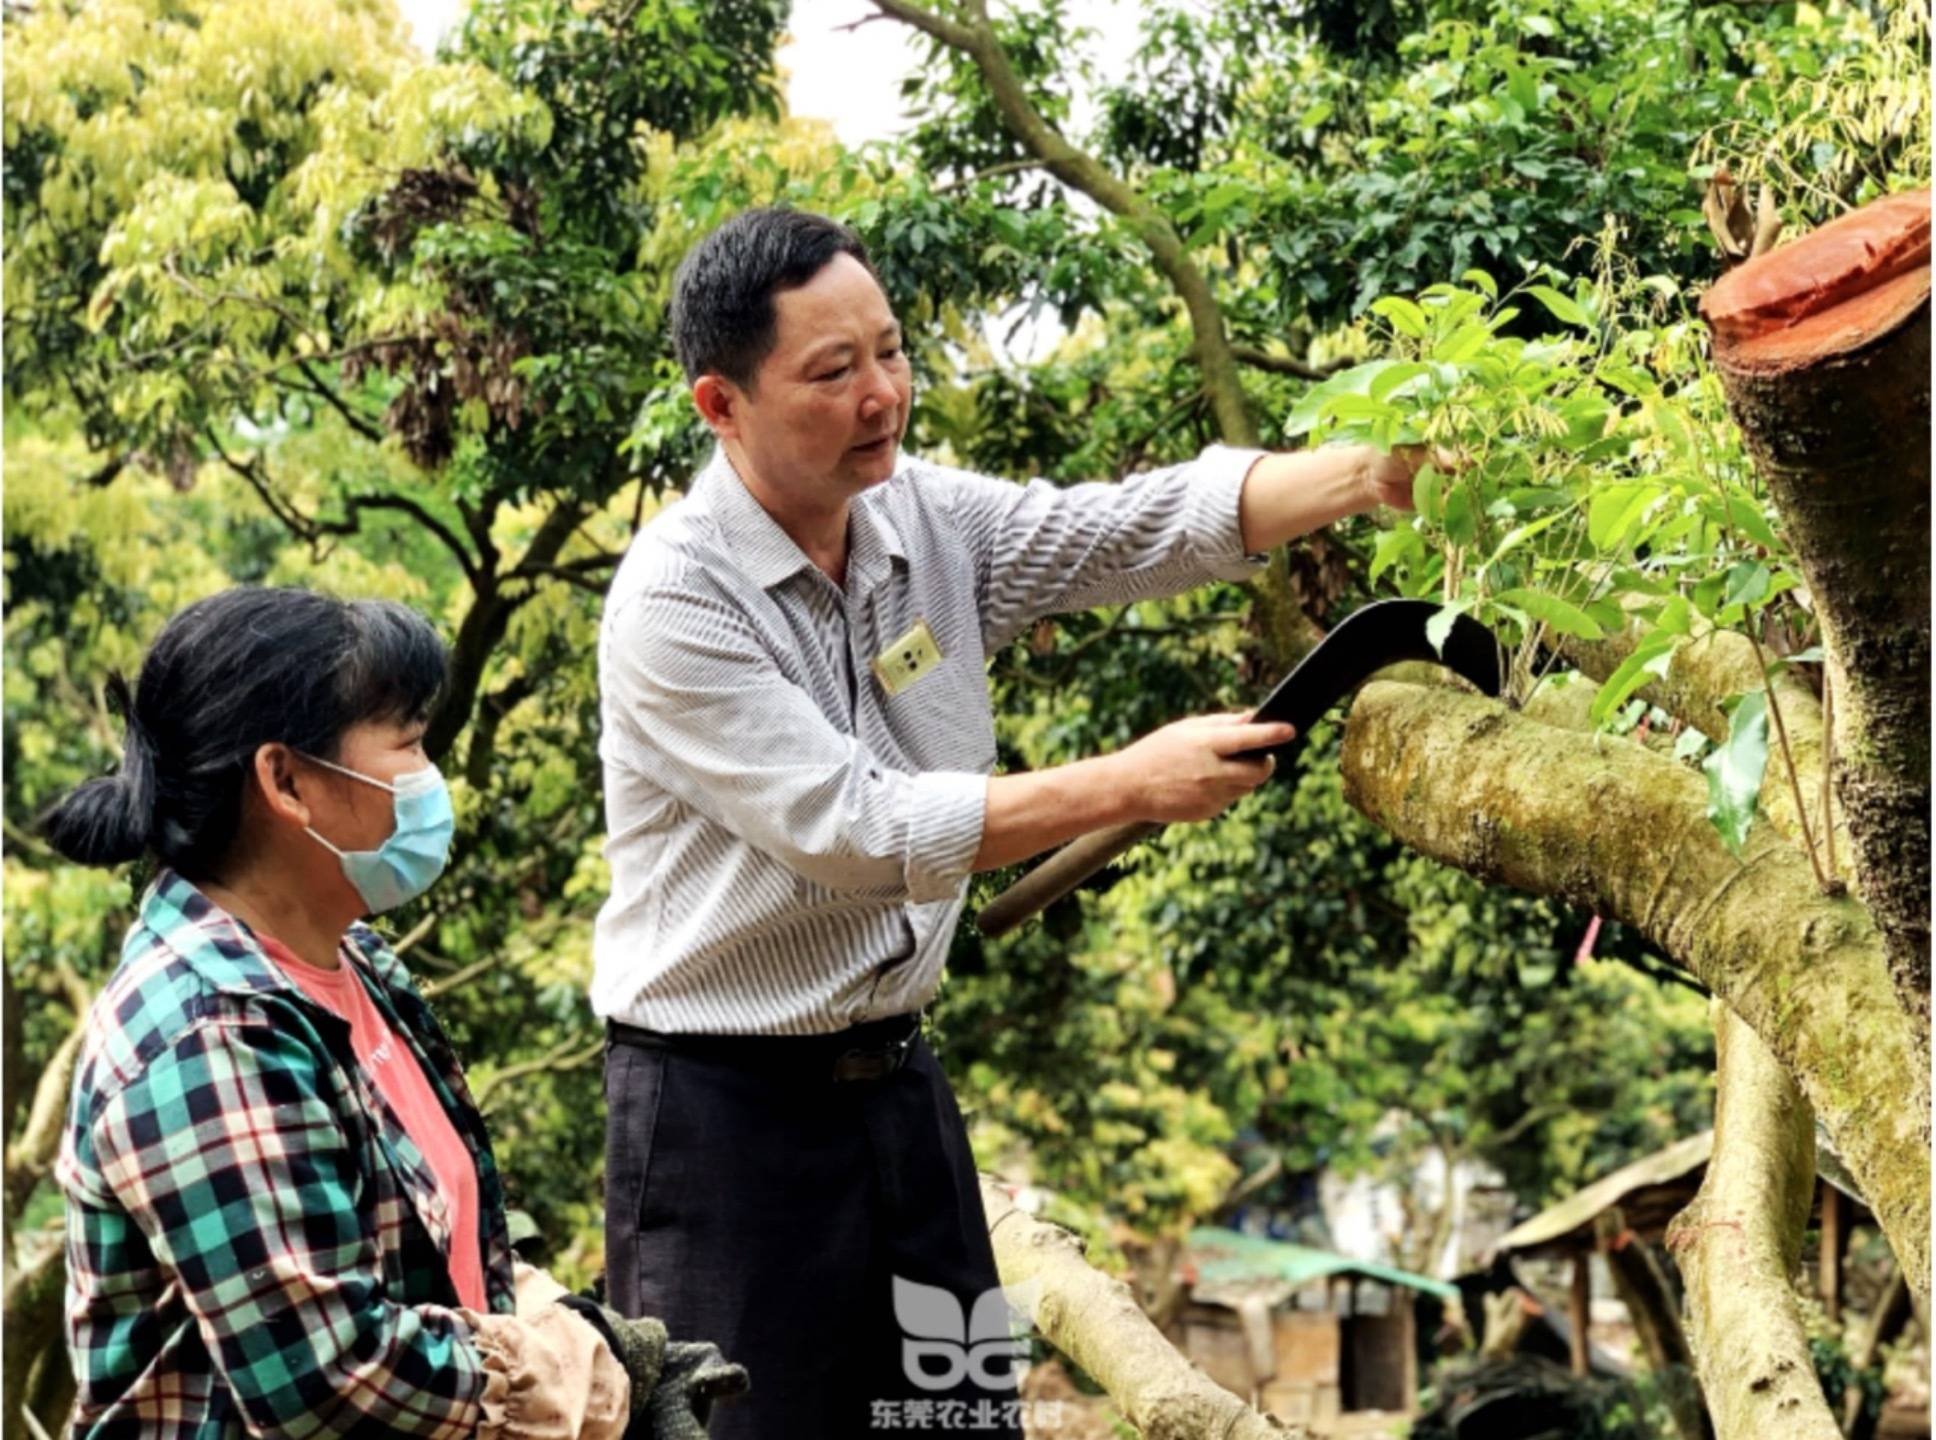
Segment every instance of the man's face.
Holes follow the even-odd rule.
[[[883,291],[864,265],[851,256],[840,253],[803,286],[774,294],[776,344],[760,367],[752,393],[712,376],[699,381],[721,387],[710,407],[705,394],[697,397],[717,433],[738,445],[758,479],[783,494],[822,503],[841,502],[891,476],[897,462],[899,441],[908,423],[912,382],[899,328]]]

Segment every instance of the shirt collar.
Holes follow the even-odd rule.
[[[212,989],[229,994],[281,993],[310,1008],[316,1004],[275,965],[249,925],[218,905],[190,881],[171,868],[163,866],[140,901],[141,921],[156,934]],[[394,987],[393,959],[379,936],[365,924],[353,922],[346,936],[386,990]]]
[[[713,514],[737,564],[757,586],[769,590],[814,564],[809,557],[752,495],[720,446],[702,471],[694,487]],[[882,502],[887,488],[902,482],[903,471],[898,469],[888,481],[857,498],[850,507],[849,560],[851,590],[861,593],[888,575],[891,559],[907,560],[902,540]]]

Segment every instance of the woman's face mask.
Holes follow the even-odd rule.
[[[397,908],[427,891],[445,869],[454,833],[454,816],[446,783],[435,765],[400,776],[392,784],[316,757],[304,758],[392,793],[396,825],[379,849],[368,851],[342,851],[311,827],[304,827],[309,835],[337,855],[345,874],[373,915]]]

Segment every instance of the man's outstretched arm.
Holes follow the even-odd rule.
[[[1412,479],[1427,457],[1423,446],[1401,446],[1389,455],[1372,447],[1355,445],[1266,454],[1255,461],[1247,473],[1238,503],[1239,524],[1244,551],[1258,553],[1382,504],[1411,509]]]

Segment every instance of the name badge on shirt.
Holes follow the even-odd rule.
[[[889,697],[898,696],[939,665],[942,655],[925,619],[918,619],[913,627],[873,659],[871,669]]]

